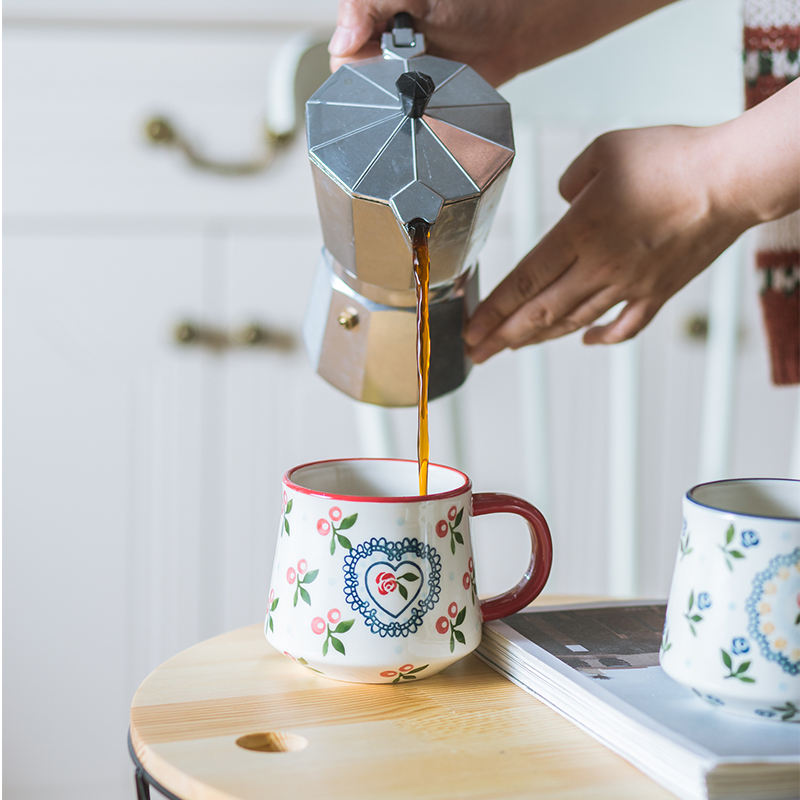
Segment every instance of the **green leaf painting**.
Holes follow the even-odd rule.
[[[745,554],[738,550],[731,547],[735,536],[734,526],[730,525],[727,529],[725,535],[725,542],[724,546],[719,544],[717,546],[724,555],[726,565],[730,571],[733,571],[734,560],[746,558]]]
[[[288,517],[291,512],[293,505],[293,499],[289,499],[285,506],[283,514],[283,523],[281,529],[281,537],[285,531],[286,535],[290,535],[290,526]]]
[[[725,649],[721,649],[721,657],[724,665],[728,670],[728,674],[723,676],[726,679],[733,678],[747,684],[752,684],[756,682],[755,679],[746,674],[751,665],[751,661],[743,661],[737,667],[732,657]]]

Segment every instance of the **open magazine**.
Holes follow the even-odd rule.
[[[658,657],[666,607],[666,603],[630,603],[625,601],[535,608],[484,625],[483,639],[476,653],[486,663],[574,723],[680,798],[722,800],[796,800],[800,795],[800,727],[798,718],[781,721],[752,721],[712,707],[692,691],[672,680],[660,669]]]

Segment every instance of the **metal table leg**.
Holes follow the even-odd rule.
[[[128,735],[128,747],[129,753],[134,764],[134,774],[137,796],[137,800],[151,800],[150,791],[150,786],[155,789],[168,800],[184,800],[162,786],[151,776],[146,771],[139,760],[133,748],[129,730]]]

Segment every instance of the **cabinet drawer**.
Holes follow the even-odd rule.
[[[268,79],[283,45],[293,36],[315,27],[312,19],[306,27],[209,29],[204,27],[40,26],[9,25],[4,32],[4,86],[5,212],[12,217],[132,217],[173,222],[235,216],[240,223],[279,224],[291,217],[317,217],[302,131],[265,172],[248,176],[223,176],[201,171],[189,164],[176,149],[151,145],[143,134],[146,121],[154,115],[167,115],[195,146],[209,157],[230,161],[249,160],[264,148],[264,124]]]

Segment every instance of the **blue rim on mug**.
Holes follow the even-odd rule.
[[[694,486],[686,492],[685,499],[697,506],[719,512],[761,519],[767,519],[791,522],[800,522],[800,515],[787,515],[745,512],[739,511],[699,500],[693,493],[702,488],[738,484],[779,483],[795,484],[800,492],[800,480],[791,478],[762,478],[735,478],[704,482]]]

